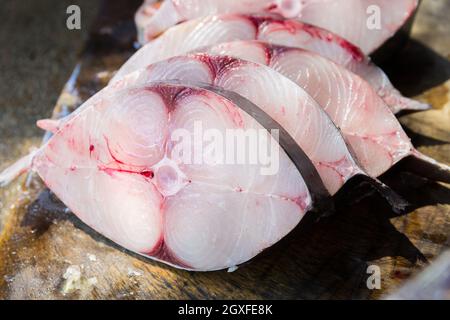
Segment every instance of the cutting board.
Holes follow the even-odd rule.
[[[308,214],[296,229],[280,242],[233,272],[222,271],[201,273],[178,270],[135,255],[112,243],[85,225],[70,212],[42,183],[37,176],[23,177],[9,188],[14,196],[4,200],[9,209],[0,237],[0,298],[9,299],[293,299],[376,299],[394,291],[450,246],[450,186],[431,181],[408,172],[401,162],[381,179],[389,185],[413,205],[407,212],[397,214],[377,195],[348,185],[344,191],[345,196],[338,199],[336,213],[331,216],[318,219],[318,215]],[[432,110],[402,117],[401,121],[417,147],[426,154],[444,163],[450,164],[450,106],[448,73],[450,62],[417,42],[411,41],[405,49],[383,65],[400,89],[434,105]],[[123,1],[112,0],[104,2],[78,66],[63,91],[54,112],[54,117],[58,117],[74,109],[106,84],[112,74],[133,52],[135,33],[132,16],[141,1]],[[373,284],[373,270],[380,270],[380,286],[368,286],[367,282]]]

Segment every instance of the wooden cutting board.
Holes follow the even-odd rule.
[[[350,188],[346,190],[350,197],[339,200],[336,215],[316,221],[315,215],[308,215],[293,232],[279,243],[232,273],[225,271],[198,273],[179,270],[135,256],[116,246],[83,224],[47,189],[37,177],[25,178],[11,186],[12,197],[4,200],[9,209],[0,238],[0,298],[11,299],[165,299],[169,298],[200,299],[327,299],[375,299],[392,292],[450,246],[450,186],[430,181],[410,173],[400,164],[381,179],[414,205],[413,209],[401,215],[395,214],[375,193],[355,201],[360,192]],[[450,63],[447,57],[442,57],[412,40],[404,51],[384,65],[397,84],[410,93],[423,93],[419,98],[432,104],[433,110],[404,117],[400,120],[421,151],[444,163],[450,163],[450,105],[448,73]],[[92,34],[73,77],[62,93],[54,112],[54,117],[73,109],[106,84],[111,75],[132,53],[135,33],[132,16],[140,1],[125,1],[110,0],[105,3],[94,25]],[[366,283],[370,274],[366,271],[373,264],[381,269],[381,289],[369,289]]]

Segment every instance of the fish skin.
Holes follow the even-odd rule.
[[[429,108],[430,106],[402,96],[399,91],[395,89],[383,71],[372,63],[368,57],[357,47],[337,35],[323,29],[302,23],[294,19],[281,19],[273,16],[263,15],[245,15],[225,14],[192,20],[173,27],[158,38],[148,43],[134,54],[121,68],[111,81],[116,81],[128,73],[158,61],[195,50],[199,48],[237,40],[257,40],[269,42],[275,44],[301,48],[313,51],[332,60],[364,78],[384,100],[394,113],[404,110],[424,110]]]
[[[206,16],[229,13],[238,14],[275,13],[287,18],[294,18],[331,31],[337,34],[358,46],[366,54],[370,54],[394,34],[408,19],[417,7],[418,0],[348,0],[344,1],[334,0],[254,0],[247,1],[233,0],[224,1],[220,0],[166,0],[155,4],[154,0],[144,2],[135,15],[135,20],[138,31],[139,40],[143,45],[171,27],[181,22]]]

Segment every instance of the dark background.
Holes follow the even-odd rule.
[[[100,0],[2,0],[0,6],[0,170],[11,164],[20,157],[26,154],[32,146],[39,146],[43,133],[35,124],[38,119],[50,117],[55,104],[65,83],[69,77],[76,63],[77,57],[89,33],[89,27],[97,12]],[[80,6],[81,12],[81,30],[68,30],[66,26],[67,7],[73,4]],[[7,199],[14,197],[14,188],[10,189],[0,188],[0,231],[2,226]]]
[[[15,159],[23,154],[24,146],[38,145],[42,135],[41,131],[35,125],[36,120],[50,116],[58,97],[76,62],[77,56],[88,34],[90,24],[96,13],[99,0],[2,0],[0,8],[0,136],[0,168],[4,167]],[[66,26],[66,8],[72,4],[80,5],[82,30],[68,30]]]

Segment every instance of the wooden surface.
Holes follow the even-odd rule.
[[[337,214],[317,221],[314,215],[307,216],[294,231],[279,243],[232,273],[224,271],[201,273],[182,271],[132,255],[119,248],[87,227],[73,215],[34,177],[29,185],[25,186],[25,177],[11,187],[12,198],[2,199],[8,211],[0,238],[0,298],[13,299],[25,298],[66,299],[144,299],[189,298],[258,299],[270,298],[281,299],[321,299],[332,298],[375,299],[392,292],[450,246],[450,187],[407,172],[401,164],[381,178],[414,206],[404,214],[396,215],[375,193],[355,202],[361,190],[346,189],[347,197],[339,198]],[[411,41],[406,48],[383,65],[401,89],[433,104],[433,110],[403,117],[401,121],[421,151],[445,163],[450,163],[450,105],[449,56],[442,56],[417,41]],[[67,87],[55,109],[55,117],[64,107],[73,108],[104,85],[112,72],[130,55],[134,32],[131,18],[134,8],[111,7],[117,1],[109,1],[109,6],[103,9],[81,61],[81,71],[74,88]],[[381,290],[369,290],[366,285],[368,265],[378,265],[381,270]],[[423,10],[430,10],[429,4],[425,1]],[[136,5],[141,1],[128,1]]]

